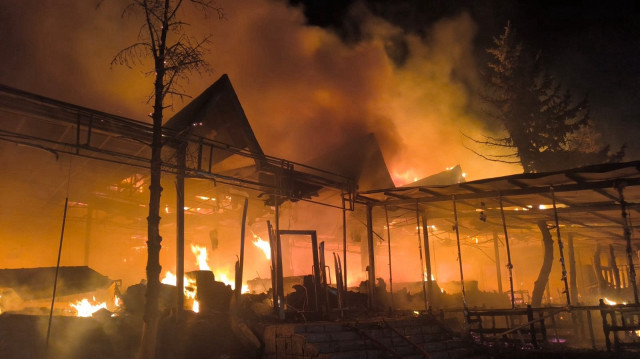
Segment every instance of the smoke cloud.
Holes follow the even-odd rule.
[[[465,14],[443,19],[426,31],[426,38],[408,34],[357,6],[352,9],[353,17],[361,20],[362,41],[346,44],[337,35],[326,29],[306,25],[301,8],[287,6],[284,2],[261,0],[219,1],[225,10],[226,19],[218,21],[217,16],[203,17],[196,12],[184,13],[196,36],[212,35],[210,59],[214,72],[209,76],[194,76],[186,87],[189,94],[195,96],[223,73],[228,73],[256,135],[266,153],[297,161],[306,161],[347,141],[372,132],[376,135],[395,181],[400,184],[441,171],[459,163],[472,179],[519,172],[520,168],[483,161],[465,148],[462,133],[474,136],[487,131],[474,106],[478,98],[470,91],[477,82],[478,72],[472,53],[476,26],[471,17]],[[131,15],[122,16],[123,1],[90,2],[67,0],[53,4],[28,0],[2,2],[3,36],[0,47],[5,55],[0,61],[0,82],[44,95],[144,121],[151,108],[145,102],[151,91],[151,79],[142,67],[131,70],[123,66],[110,67],[109,62],[119,50],[136,41],[141,20]],[[401,65],[394,64],[394,42],[406,44],[406,57]],[[185,103],[175,101],[173,111],[179,110]]]

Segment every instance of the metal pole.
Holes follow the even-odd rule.
[[[552,196],[552,200],[554,212],[554,216],[559,250],[561,267],[562,271],[562,280],[564,284],[565,295],[566,295],[567,306],[571,305],[569,286],[567,278],[567,274],[563,249],[564,246],[561,238],[561,234],[559,224],[558,214],[556,205],[555,194],[552,186],[550,190]]]
[[[423,236],[424,244],[425,260],[427,276],[427,293],[429,306],[432,306],[433,302],[433,278],[431,264],[431,259],[429,241],[428,228],[426,213],[426,209],[422,214]]]
[[[61,231],[59,248],[56,268],[53,286],[53,291],[47,330],[46,341],[46,348],[48,349],[51,328],[52,318],[54,307],[55,300],[57,287],[57,282],[60,265],[62,247],[63,243],[64,233],[65,228],[67,211],[68,207],[68,197],[66,197],[65,200],[63,216],[62,227]]]
[[[629,225],[629,221],[628,214],[626,208],[626,203],[623,196],[624,184],[617,184],[616,187],[619,193],[622,215],[623,223],[624,235],[626,242],[626,250],[628,262],[629,272],[629,281],[631,282],[633,290],[635,304],[639,304],[638,292],[637,287],[636,278],[636,274],[634,266],[631,242],[631,230]]]
[[[422,284],[424,302],[425,310],[428,310],[428,303],[426,291],[426,285],[424,277],[424,263],[422,250],[420,224],[420,216],[419,203],[420,202],[416,201],[416,223],[418,239],[419,252],[420,262],[420,276]]]
[[[574,303],[578,304],[577,274],[576,262],[575,258],[574,237],[574,233],[568,233],[569,258],[569,272],[570,294],[573,299]]]
[[[503,293],[502,281],[501,276],[501,267],[500,262],[499,245],[498,236],[496,232],[493,232],[494,250],[495,255],[496,273],[497,277],[498,293],[501,294]]]
[[[454,212],[454,226],[456,234],[458,257],[460,275],[461,283],[461,292],[465,314],[467,311],[466,294],[465,290],[463,272],[463,268],[461,254],[461,250],[459,234],[459,227],[458,222],[457,209],[455,195],[452,195],[453,208]],[[466,320],[466,315],[465,316],[465,322]]]
[[[509,271],[509,280],[511,299],[511,304],[513,310],[515,307],[514,289],[513,280],[513,266],[511,260],[509,238],[505,218],[502,200],[502,196],[499,194],[499,202],[504,233],[506,249],[507,251],[507,267]]]
[[[276,296],[277,298],[278,312],[278,316],[280,320],[284,320],[284,299],[282,257],[281,240],[279,228],[279,205],[279,193],[274,195],[275,201],[275,231],[276,253],[276,263],[277,271],[276,269],[277,292]],[[279,192],[280,188],[279,186],[278,191]]]
[[[385,204],[384,208],[385,212],[385,216],[387,231],[388,253],[389,276],[389,288],[391,307],[392,312],[394,309],[393,287],[392,272],[392,266],[391,245],[390,224],[389,222],[387,206]]]
[[[236,302],[239,303],[241,298],[242,290],[244,259],[245,237],[245,231],[248,206],[248,198],[245,198],[243,210],[242,222],[240,244],[240,252],[238,273],[236,273],[237,280],[235,284],[236,286],[235,290]]]
[[[176,316],[179,323],[184,317],[184,250],[185,244],[184,229],[184,195],[185,185],[184,181],[185,177],[186,157],[186,144],[180,143],[177,150],[178,172],[176,178],[176,270],[177,306]]]
[[[343,276],[344,277],[343,282],[343,287],[346,293],[347,285],[347,227],[346,210],[346,206],[345,201],[343,196],[342,201],[343,208],[342,212],[343,232]],[[343,298],[346,307],[346,295]]]
[[[369,260],[368,271],[368,282],[369,300],[368,298],[369,309],[372,309],[374,305],[374,299],[375,277],[375,257],[374,250],[373,231],[372,204],[367,203],[366,207],[367,223],[367,240]]]

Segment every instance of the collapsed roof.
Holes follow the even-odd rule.
[[[53,292],[54,280],[56,273],[56,267],[41,267],[37,268],[0,269],[0,288],[8,288],[13,289],[22,300],[35,300],[39,299],[50,298]],[[59,268],[56,291],[58,296],[64,296],[90,292],[107,287],[113,282],[107,277],[86,266],[63,266]]]

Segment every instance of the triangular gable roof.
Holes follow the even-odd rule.
[[[381,188],[393,188],[394,184],[385,162],[381,149],[374,135],[371,134],[349,141],[343,145],[308,162],[310,166],[333,172],[352,179],[358,186],[359,190],[371,190]]]
[[[262,156],[264,154],[255,136],[228,76],[224,73],[219,79],[181,110],[164,124],[164,127],[180,132],[186,131],[189,127],[192,134],[227,144],[237,148],[248,149],[251,153]]]

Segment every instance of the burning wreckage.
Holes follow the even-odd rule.
[[[160,358],[261,357],[340,358],[363,357],[483,357],[529,353],[539,356],[557,349],[593,352],[637,350],[640,339],[640,310],[635,269],[640,249],[633,234],[640,201],[640,162],[602,165],[551,173],[526,174],[466,182],[459,165],[403,187],[395,187],[374,136],[358,138],[304,165],[264,155],[226,74],[166,123],[163,130],[162,263],[160,310],[156,356]],[[0,153],[4,170],[2,182],[2,267],[0,276],[0,352],[3,358],[116,358],[134,357],[139,343],[145,297],[146,223],[151,125],[0,86]]]

